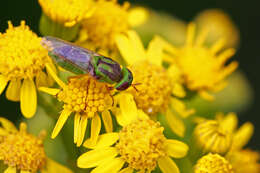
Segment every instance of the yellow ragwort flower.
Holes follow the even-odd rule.
[[[185,91],[180,82],[180,72],[176,65],[173,64],[167,69],[164,68],[162,63],[163,53],[163,49],[161,39],[155,37],[149,44],[147,50],[145,50],[141,41],[139,37],[136,32],[132,31],[128,31],[127,35],[121,34],[116,37],[116,42],[120,52],[122,56],[128,65],[133,74],[133,81],[134,85],[137,84],[136,86],[137,90],[132,87],[128,90],[134,97],[138,108],[143,110],[146,113],[151,116],[155,115],[160,112],[166,112],[166,117],[170,126],[174,132],[183,137],[185,130],[184,124],[181,119],[175,115],[170,109],[173,108],[179,114],[183,117],[187,117],[195,111],[193,110],[187,110],[183,102],[177,99],[177,97],[185,97]]]
[[[91,0],[38,0],[41,7],[45,15],[49,17],[52,21],[59,23],[66,27],[71,27],[82,21],[83,19],[88,18],[90,14]]]
[[[235,172],[236,173],[246,173],[244,172],[253,173],[259,173],[260,171],[260,162],[259,164],[260,158],[260,153],[249,149],[245,149],[245,150],[234,151],[229,153],[226,155],[226,159],[230,162]]]
[[[232,113],[228,113],[225,117],[224,114],[218,113],[216,119],[223,124],[223,127],[232,133],[232,143],[229,151],[228,152],[225,156],[225,157],[231,164],[233,168],[236,173],[248,172],[253,173],[259,173],[260,171],[260,163],[259,165],[260,156],[259,152],[250,150],[251,149],[243,149],[243,148],[248,142],[252,136],[253,135],[254,127],[252,123],[248,122],[244,123],[242,126],[237,129],[238,119],[236,114]]]
[[[143,16],[145,9],[133,10],[129,10],[130,3],[125,2],[121,5],[115,0],[96,0],[94,4],[95,9],[92,15],[87,19],[82,22],[82,26],[79,37],[77,41],[81,46],[88,48],[94,51],[99,51],[106,54],[108,52],[116,50],[115,38],[117,34],[126,33],[133,23],[134,26],[143,22],[139,20],[145,20],[145,18],[143,17],[138,18],[138,16]],[[138,22],[132,20],[133,16],[137,17],[136,19]]]
[[[27,125],[21,122],[19,132],[16,128],[9,120],[0,117],[0,160],[2,160],[4,164],[8,166],[4,173],[16,173],[18,170],[22,173],[36,173],[38,170],[42,173],[54,173],[58,171],[61,171],[65,173],[72,173],[72,171],[66,168],[52,160],[47,157],[44,150],[43,139],[45,138],[46,132],[44,131],[41,132],[38,137],[33,136],[27,132]]]
[[[151,121],[143,111],[137,109],[137,108],[133,101],[128,105],[132,105],[127,109],[123,109],[121,113],[126,115],[120,115],[121,117],[125,117],[129,120],[118,133],[109,133],[100,135],[97,144],[92,146],[88,139],[83,145],[87,148],[93,149],[83,154],[78,158],[77,163],[78,167],[83,168],[91,168],[95,167],[90,173],[105,173],[110,172],[119,173],[126,172],[131,173],[135,171],[148,172],[152,171],[158,165],[163,173],[179,173],[179,169],[175,163],[170,157],[177,158],[182,158],[187,154],[188,146],[180,141],[166,138],[163,134],[164,128],[157,122]]]
[[[245,123],[237,130],[237,125],[238,121],[236,113],[228,113],[226,116],[222,113],[216,113],[216,120],[208,120],[201,118],[199,122],[194,131],[194,137],[197,145],[202,148],[203,152],[210,152],[214,153],[225,154],[228,152],[236,151],[242,149],[243,146],[247,144],[253,133],[253,125],[249,122]]]
[[[64,103],[63,109],[54,129],[51,137],[54,138],[56,137],[65,123],[67,119],[71,113],[75,113],[74,128],[74,141],[79,147],[82,143],[84,138],[87,125],[88,119],[92,119],[91,126],[91,140],[95,143],[98,137],[99,133],[101,129],[101,125],[100,112],[107,132],[112,132],[113,125],[112,124],[112,119],[109,112],[109,109],[112,108],[114,99],[113,96],[113,91],[109,85],[105,83],[99,82],[91,76],[86,75],[82,75],[69,78],[68,84],[66,84],[58,78],[54,72],[51,69],[47,64],[47,68],[50,69],[51,74],[57,83],[60,85],[61,89],[48,88],[44,87],[38,89],[42,91],[50,94],[56,96],[58,100]]]
[[[194,168],[194,173],[234,173],[234,171],[230,163],[223,157],[217,154],[213,154],[209,153],[198,160]]]
[[[231,133],[227,130],[223,128],[222,124],[215,120],[206,120],[204,121],[199,123],[196,127],[194,131],[194,135],[196,146],[198,146],[200,150],[201,149],[203,153],[208,153],[208,152],[224,154],[225,153],[230,149],[232,141],[232,137]]]
[[[14,27],[10,21],[8,23],[8,28],[5,33],[1,34],[0,32],[0,82],[0,94],[2,93],[9,82],[6,92],[6,96],[8,100],[15,101],[20,101],[21,111],[23,115],[27,118],[31,118],[35,114],[37,105],[37,93],[35,83],[37,86],[48,85],[52,85],[52,80],[50,76],[45,71],[45,64],[51,62],[48,56],[48,52],[40,45],[41,38],[31,31],[28,26],[25,25],[25,21],[21,21],[20,26]]]
[[[228,38],[221,38],[210,47],[205,46],[204,42],[207,37],[208,31],[207,29],[203,29],[196,39],[194,41],[195,33],[195,25],[192,23],[190,23],[187,28],[187,35],[186,44],[179,48],[173,46],[165,41],[164,42],[164,47],[167,52],[164,57],[164,60],[170,63],[176,63],[182,72],[185,84],[189,90],[198,92],[202,98],[209,100],[215,99],[209,92],[216,92],[222,89],[226,86],[225,78],[233,72],[237,67],[238,63],[234,61],[227,65],[225,65],[226,61],[235,53],[235,50],[231,48],[222,51],[225,44],[224,39],[230,39]]]

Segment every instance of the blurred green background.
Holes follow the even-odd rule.
[[[260,149],[260,138],[258,138],[260,131],[260,107],[260,78],[258,75],[260,74],[259,51],[260,30],[259,23],[260,16],[259,7],[257,0],[240,1],[230,0],[229,1],[223,0],[214,1],[210,0],[199,0],[195,1],[187,0],[178,1],[168,0],[160,0],[162,1],[154,0],[133,0],[129,2],[147,6],[153,9],[167,12],[187,22],[192,20],[200,11],[210,8],[220,8],[229,14],[240,30],[241,34],[241,43],[237,53],[236,54],[233,59],[239,60],[240,66],[240,70],[245,73],[252,87],[254,99],[252,104],[247,109],[239,113],[240,119],[240,123],[247,121],[253,122],[255,126],[255,133],[248,146],[255,149]],[[7,21],[11,20],[14,25],[18,25],[21,20],[25,19],[27,24],[31,27],[32,30],[38,33],[38,22],[41,14],[41,10],[38,4],[37,0],[27,0],[23,1],[19,0],[1,0],[0,11],[0,31],[4,32],[7,27]],[[3,94],[0,97],[0,115],[6,117],[11,120],[15,121],[16,119],[22,116],[17,114],[19,111],[19,103],[10,102],[6,100]]]

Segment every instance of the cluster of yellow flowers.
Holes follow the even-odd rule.
[[[214,16],[221,14],[221,23],[207,23],[204,15],[198,19],[186,25],[185,30],[186,35],[182,45],[177,45],[157,34],[144,46],[142,39],[135,28],[145,24],[152,16],[148,9],[141,7],[131,7],[129,2],[125,2],[121,5],[115,0],[38,0],[42,10],[42,16],[40,20],[40,31],[43,36],[51,35],[72,42],[77,45],[110,57],[117,62],[130,69],[133,76],[133,84],[126,90],[118,91],[109,83],[96,79],[90,74],[78,75],[74,76],[52,61],[52,50],[48,50],[40,43],[44,38],[37,36],[22,20],[20,26],[13,26],[9,20],[6,32],[0,34],[0,95],[5,91],[7,100],[20,101],[21,112],[25,118],[31,118],[35,115],[40,116],[37,112],[37,107],[44,108],[51,118],[58,119],[51,135],[52,140],[58,136],[66,122],[70,120],[70,116],[74,116],[74,132],[70,126],[66,127],[73,131],[73,140],[68,134],[62,135],[68,142],[64,142],[64,146],[70,146],[74,142],[76,147],[85,146],[85,150],[70,149],[77,158],[73,160],[68,151],[68,156],[73,163],[67,162],[67,168],[48,157],[48,149],[44,147],[44,140],[47,131],[42,131],[37,137],[28,132],[26,123],[21,122],[19,130],[8,120],[0,117],[0,161],[4,161],[0,166],[7,173],[63,172],[67,173],[84,171],[94,173],[131,173],[135,172],[146,173],[152,172],[175,173],[183,172],[206,173],[260,173],[260,154],[256,151],[244,148],[253,134],[254,127],[249,121],[237,129],[238,119],[236,113],[216,113],[215,118],[207,119],[202,115],[196,113],[196,107],[188,102],[195,97],[199,97],[208,102],[214,102],[216,94],[228,86],[227,77],[237,69],[238,65],[236,61],[227,62],[235,53],[234,40],[239,41],[230,32],[237,33],[229,19],[220,11],[207,12],[208,16]],[[218,37],[208,41],[209,36],[218,29],[222,23],[231,29],[226,31],[222,29]],[[214,29],[201,25],[204,21]],[[67,63],[63,57],[59,60]],[[55,113],[47,111],[53,109]],[[59,117],[55,115],[61,111]],[[59,102],[63,103],[61,108]]]

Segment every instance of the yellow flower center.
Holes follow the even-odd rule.
[[[26,78],[32,79],[40,73],[44,68],[46,63],[50,61],[47,50],[46,50],[40,45],[41,38],[31,31],[28,26],[25,25],[25,21],[21,21],[21,25],[17,27],[13,27],[12,23],[8,22],[9,27],[4,34],[0,34],[0,64],[1,68],[0,69],[0,73],[7,77],[8,80],[17,79],[28,79]]]
[[[200,159],[198,160],[197,164],[196,164],[194,169],[194,173],[234,173],[234,172],[231,165],[226,159],[221,156],[217,154],[211,154],[211,153],[209,154],[204,156]]]
[[[248,149],[246,150],[235,151],[228,153],[228,154],[226,158],[231,164],[233,168],[236,173],[242,173],[246,172],[253,173],[259,173],[260,169],[260,165],[259,160],[260,162],[260,156],[259,152],[253,151]]]
[[[38,0],[40,5],[41,5],[42,9],[46,15],[54,21],[55,21],[69,27],[74,25],[79,22],[87,16],[90,5],[90,1],[88,0]]]
[[[180,67],[183,71],[184,76],[186,81],[193,90],[193,84],[196,83],[197,87],[202,87],[210,85],[211,86],[215,83],[209,83],[212,82],[216,78],[218,71],[219,70],[215,60],[215,55],[204,47],[185,47],[182,51],[181,56],[177,59],[177,63],[181,66]]]
[[[204,152],[208,152],[219,153],[223,154],[227,152],[231,145],[232,137],[229,131],[228,131],[223,128],[219,122],[212,120],[207,120],[197,125],[194,131],[194,136],[198,146],[201,147]]]
[[[117,150],[118,149],[121,156],[129,165],[132,168],[138,170],[151,170],[155,169],[158,158],[165,155],[164,148],[164,143],[166,139],[163,134],[163,127],[160,126],[160,124],[148,119],[142,120],[144,119],[139,119],[124,127],[119,133],[119,141],[116,145]]]
[[[113,91],[109,88],[107,84],[99,82],[91,77],[90,77],[86,75],[82,77],[74,77],[70,78],[68,85],[68,86],[58,93],[58,98],[59,100],[65,102],[64,109],[68,109],[75,112],[86,113],[89,117],[93,117],[96,112],[101,112],[109,108],[113,105],[113,96],[112,98]]]
[[[0,160],[3,160],[5,164],[6,164],[11,167],[15,167],[19,170],[29,171],[32,172],[36,172],[45,166],[46,162],[46,157],[45,153],[42,139],[36,137],[31,135],[26,132],[26,125],[22,123],[21,123],[20,127],[20,131],[16,133],[10,134],[4,137],[0,144]]]
[[[151,64],[149,62],[143,61],[145,62],[138,63],[134,65],[130,68],[132,72],[134,77],[134,81],[132,82],[138,84],[137,87],[138,91],[137,91],[131,87],[130,91],[134,96],[134,98],[137,104],[137,107],[141,109],[149,115],[158,113],[158,112],[166,110],[168,107],[171,96],[172,87],[170,78],[167,74],[166,70],[162,67]]]
[[[98,0],[95,5],[95,10],[91,17],[87,19],[83,22],[83,31],[87,33],[87,39],[97,48],[103,48],[114,49],[116,45],[115,44],[114,38],[116,34],[119,34],[124,32],[127,31],[129,26],[128,21],[128,14],[127,10],[129,6],[129,3],[125,3],[121,6],[118,4],[116,0]]]

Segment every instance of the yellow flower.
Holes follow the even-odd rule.
[[[8,167],[5,171],[5,173],[14,173],[18,171],[22,173],[35,173],[39,171],[43,173],[54,173],[58,171],[61,171],[65,173],[71,173],[72,171],[60,165],[46,156],[44,149],[43,142],[44,137],[45,139],[46,132],[44,131],[41,132],[38,137],[33,136],[27,132],[27,125],[21,122],[19,132],[16,128],[9,120],[0,117],[0,158]]]
[[[20,26],[14,27],[10,21],[8,23],[8,28],[5,33],[1,34],[0,32],[0,82],[0,94],[2,93],[9,82],[8,87],[6,91],[6,96],[8,100],[15,101],[20,101],[21,111],[23,115],[27,118],[31,118],[35,114],[37,105],[37,95],[35,83],[38,86],[47,85],[47,86],[52,84],[52,80],[49,76],[45,71],[45,64],[51,62],[47,51],[40,45],[41,38],[31,31],[28,26],[25,25],[25,21],[21,21]]]
[[[88,17],[89,17],[89,12],[92,0],[38,0],[40,5],[41,6],[44,13],[46,15],[52,20],[67,27],[71,27],[80,22],[84,19]]]
[[[202,118],[196,120],[199,120],[197,125],[194,131],[194,136],[196,143],[199,147],[201,147],[204,152],[211,152],[216,153],[225,154],[229,152],[241,149],[248,142],[251,137],[253,133],[253,126],[252,124],[248,122],[244,124],[238,129],[237,128],[236,130],[238,121],[237,117],[235,113],[227,113],[229,114],[225,115],[222,113],[217,113],[216,115],[216,119],[214,120],[207,120]]]
[[[208,92],[216,92],[222,89],[226,86],[225,78],[233,72],[237,67],[238,63],[233,61],[229,64],[225,66],[226,61],[235,53],[235,50],[231,48],[223,50],[224,51],[220,52],[225,44],[225,40],[230,38],[222,38],[217,41],[210,47],[203,45],[208,33],[208,29],[203,29],[194,42],[195,30],[195,25],[192,23],[190,23],[187,28],[187,35],[186,44],[179,48],[173,46],[166,42],[164,44],[165,49],[168,53],[164,57],[165,61],[172,63],[176,63],[180,69],[184,78],[184,82],[188,89],[192,91],[197,91],[203,99],[211,100],[215,98]]]
[[[91,126],[91,139],[94,144],[97,139],[101,129],[101,124],[100,113],[101,115],[107,132],[112,132],[113,127],[112,123],[112,119],[110,115],[109,109],[112,108],[114,99],[113,96],[113,91],[109,85],[105,83],[99,82],[91,76],[86,75],[82,75],[69,78],[68,84],[66,84],[58,78],[48,65],[47,66],[56,82],[60,85],[61,89],[50,88],[42,87],[38,89],[42,91],[50,94],[56,96],[58,100],[64,103],[63,109],[54,129],[51,137],[54,138],[56,137],[65,123],[70,114],[75,113],[74,126],[74,142],[79,146],[82,144],[87,126],[88,119],[92,119]]]
[[[134,86],[138,89],[130,88],[128,91],[133,95],[139,109],[141,109],[146,113],[151,116],[153,116],[160,112],[166,113],[166,117],[170,126],[175,133],[183,137],[185,130],[182,120],[171,111],[171,107],[172,109],[183,117],[187,117],[195,111],[193,110],[187,110],[184,103],[176,98],[185,96],[185,91],[180,82],[181,81],[180,72],[176,65],[173,64],[167,69],[164,68],[162,63],[163,53],[163,49],[161,39],[155,37],[149,44],[147,50],[145,50],[141,41],[139,37],[136,32],[132,31],[128,31],[127,35],[121,34],[116,37],[116,42],[120,52],[122,56],[128,65],[133,74],[133,83],[138,85]]]
[[[233,134],[231,147],[227,154],[226,153],[225,157],[231,164],[233,168],[236,173],[245,172],[256,173],[260,172],[260,163],[259,165],[260,156],[259,152],[253,151],[249,149],[243,149],[243,148],[248,142],[252,136],[253,135],[254,127],[252,123],[248,122],[244,123],[242,126],[237,129],[238,119],[235,113],[230,113],[225,116],[224,115],[224,114],[219,113],[216,118],[218,121],[222,123],[224,128],[231,132]]]
[[[232,135],[232,144],[230,150],[231,151],[239,150],[243,148],[248,142],[251,138],[253,134],[254,128],[253,124],[251,122],[247,122],[237,129],[238,119],[236,114],[234,113],[229,113],[226,115],[225,115],[222,113],[218,113],[216,116],[216,120],[221,123],[223,128],[230,132]]]
[[[121,173],[126,172],[131,173],[135,171],[148,172],[152,171],[158,165],[163,173],[179,173],[179,169],[172,159],[169,157],[178,158],[182,158],[187,154],[188,146],[180,141],[166,138],[163,134],[164,128],[157,122],[150,120],[146,114],[140,110],[139,111],[133,103],[129,103],[129,109],[122,111],[120,116],[128,119],[128,123],[124,124],[123,128],[117,133],[109,133],[100,135],[97,144],[93,145],[88,139],[83,145],[87,148],[93,149],[83,154],[78,158],[77,163],[78,167],[83,168],[94,168],[90,173],[108,173],[106,172]]]
[[[231,164],[233,168],[235,173],[246,173],[244,172],[253,173],[259,173],[260,171],[260,166],[259,162],[260,160],[260,156],[259,152],[253,151],[249,149],[245,149],[245,150],[234,151],[227,154],[226,158]]]
[[[196,127],[193,134],[195,139],[196,146],[198,146],[200,150],[204,153],[206,153],[210,152],[223,154],[227,152],[230,148],[232,141],[232,136],[230,132],[224,128],[223,127],[221,123],[215,120],[206,120],[204,121],[199,123]]]
[[[40,5],[42,8],[43,12],[39,22],[39,30],[42,35],[47,36],[49,35],[61,38],[62,39],[69,41],[75,40],[78,35],[80,28],[81,21],[89,17],[93,12],[92,0],[38,0]]]
[[[194,168],[194,173],[234,173],[234,171],[230,163],[223,157],[217,154],[213,154],[209,153],[198,160]]]
[[[140,8],[137,10],[128,10],[130,5],[128,2],[124,2],[122,6],[115,0],[97,0],[94,4],[95,11],[93,13],[90,17],[82,22],[82,26],[79,37],[77,41],[81,46],[88,48],[94,51],[98,51],[104,53],[112,51],[112,52],[116,50],[115,39],[116,35],[127,32],[133,23],[134,26],[143,22],[139,20],[145,20],[144,14],[146,14],[145,10]],[[133,21],[133,16],[136,16],[135,21]]]

